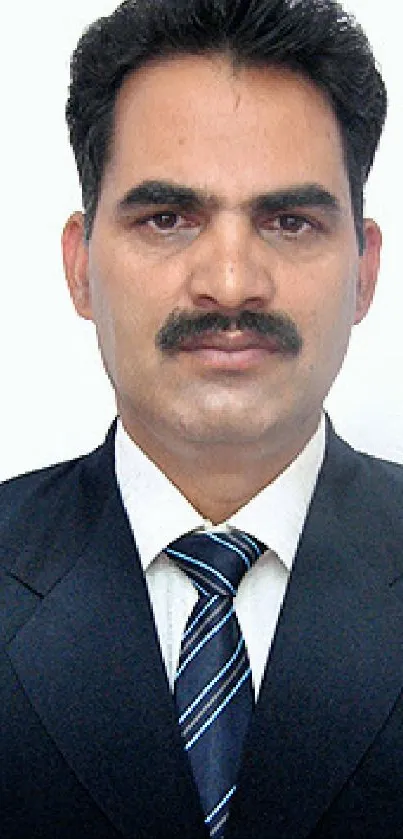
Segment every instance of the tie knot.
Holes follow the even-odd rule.
[[[165,551],[186,573],[201,593],[206,596],[216,594],[233,598],[236,594],[239,584],[244,575],[258,558],[267,549],[264,545],[247,534],[235,529],[226,532],[200,531],[194,531],[185,535],[169,545]]]

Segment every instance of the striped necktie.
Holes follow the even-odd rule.
[[[235,790],[243,743],[254,702],[250,667],[247,652],[232,603],[242,578],[255,560],[266,550],[265,546],[240,531],[233,530],[225,532],[194,531],[171,544],[165,551],[185,571],[199,592],[198,601],[189,618],[182,640],[180,657],[175,683],[175,697],[182,736],[199,792],[207,826],[213,839],[222,839]]]

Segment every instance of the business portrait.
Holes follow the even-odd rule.
[[[63,107],[79,203],[63,218],[60,257],[72,318],[91,331],[110,398],[111,420],[89,450],[7,474],[0,486],[1,649],[0,654],[1,834],[4,839],[66,839],[75,836],[91,839],[391,839],[403,836],[403,474],[402,457],[344,439],[332,420],[329,401],[355,334],[370,317],[381,279],[382,223],[368,211],[367,189],[387,125],[389,92],[373,43],[351,8],[330,0],[127,0],[82,20],[72,48]],[[28,426],[34,407],[28,383],[20,416]]]

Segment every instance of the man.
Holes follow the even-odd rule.
[[[71,296],[79,315],[95,322],[104,365],[115,391],[119,417],[101,448],[86,457],[8,482],[1,489],[0,546],[2,572],[2,838],[76,837],[291,839],[382,839],[403,836],[403,734],[402,469],[355,452],[337,438],[323,412],[323,401],[343,361],[352,328],[369,310],[377,278],[381,237],[376,223],[363,217],[363,191],[387,110],[384,87],[363,31],[331,0],[136,0],[89,28],[74,54],[67,117],[83,189],[84,211],[69,218],[63,236],[64,263]],[[214,551],[250,568],[229,592],[210,589],[209,576],[226,585],[233,570],[209,560]],[[222,659],[224,624],[235,647]],[[212,647],[217,655],[216,671],[209,671]]]

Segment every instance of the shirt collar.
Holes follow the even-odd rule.
[[[168,544],[193,529],[212,526],[193,507],[174,484],[167,477],[130,438],[119,419],[117,425],[115,445],[115,463],[116,475],[123,502],[135,539],[144,571]],[[326,432],[325,418],[322,416],[318,429],[297,458],[269,485],[218,528],[222,530],[227,525],[243,530],[267,545],[285,565],[287,570],[291,568],[324,457]]]

